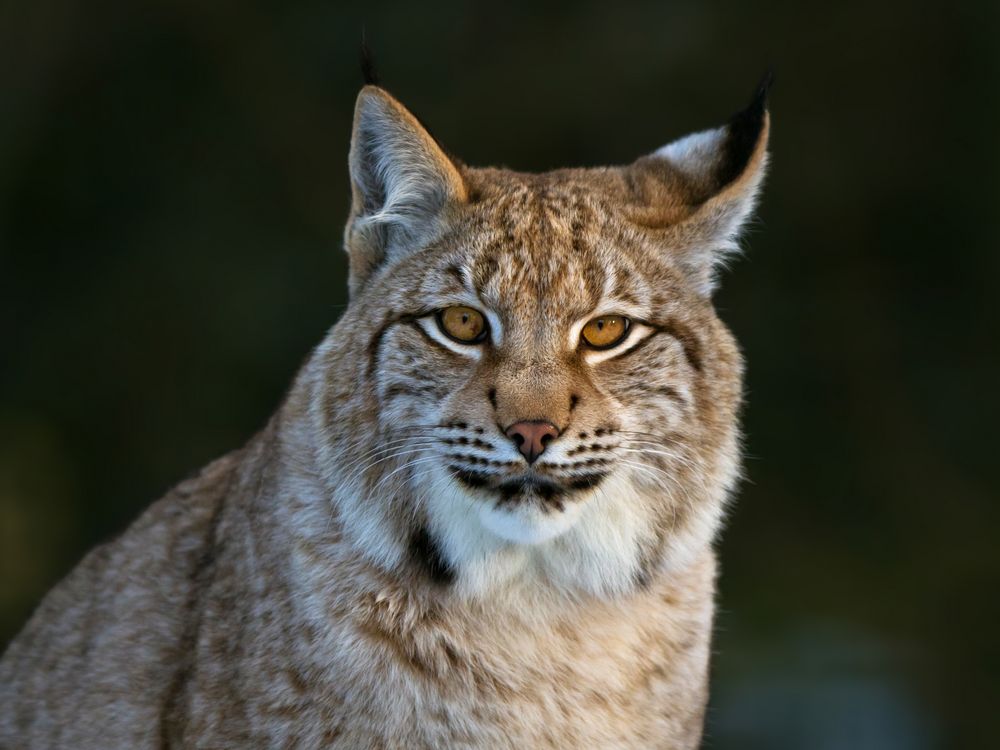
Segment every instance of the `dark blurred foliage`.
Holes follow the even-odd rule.
[[[722,577],[708,748],[987,748],[1000,702],[997,428],[1000,163],[1000,15],[997,4],[884,2],[802,3],[605,3],[484,5],[386,3],[347,8],[330,3],[14,0],[3,5],[0,23],[0,643],[14,635],[40,597],[94,544],[114,534],[181,476],[245,440],[267,418],[299,364],[345,304],[345,265],[339,241],[348,202],[346,160],[362,27],[377,53],[384,81],[470,164],[499,163],[524,170],[625,162],[689,131],[720,123],[745,102],[763,69],[773,65],[773,167],[747,254],[727,275],[717,304],[748,353],[748,477],[721,543]]]

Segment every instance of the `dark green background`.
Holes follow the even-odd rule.
[[[772,169],[746,255],[726,276],[717,304],[748,354],[748,477],[721,543],[722,579],[708,748],[851,749],[991,747],[1000,703],[997,435],[1000,154],[1000,17],[996,4],[884,2],[722,4],[706,2],[458,5],[172,1],[132,2],[13,0],[0,13],[0,641],[12,637],[42,595],[90,546],[118,531],[178,478],[245,440],[268,417],[301,360],[337,317],[345,300],[345,264],[339,241],[348,201],[346,159],[363,24],[389,87],[426,120],[449,148],[472,164],[502,164],[525,170],[625,162],[687,132],[716,124],[745,103],[764,68],[774,67]]]

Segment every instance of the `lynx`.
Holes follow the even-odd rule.
[[[735,249],[763,178],[769,125],[764,81],[749,107],[718,128],[683,137],[627,166],[561,170],[540,174],[467,166],[448,154],[410,112],[379,85],[367,84],[358,95],[349,160],[352,200],[345,232],[351,303],[299,372],[274,417],[244,447],[217,460],[155,502],[122,536],[94,550],[48,595],[0,661],[0,746],[7,748],[692,748],[699,745],[705,711],[716,570],[713,543],[739,472],[742,355],[711,304],[718,268]]]

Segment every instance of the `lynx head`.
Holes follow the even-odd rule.
[[[365,86],[357,101],[350,161],[353,201],[344,239],[349,256],[351,303],[310,367],[320,456],[345,534],[365,553],[383,566],[422,571],[449,589],[475,594],[528,580],[567,591],[609,595],[645,585],[662,571],[687,564],[710,545],[737,474],[741,360],[736,345],[710,302],[718,268],[733,250],[764,174],[768,125],[763,84],[749,107],[721,127],[684,137],[624,167],[561,170],[539,175],[468,167],[447,154],[410,112],[378,86]]]

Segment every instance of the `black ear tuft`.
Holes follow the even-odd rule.
[[[757,105],[766,110],[767,99],[770,90],[774,83],[774,74],[772,70],[768,68],[764,73],[756,89],[751,106]]]
[[[364,84],[369,85],[380,85],[380,80],[376,69],[373,55],[368,45],[364,32],[363,31],[360,49],[360,63]]]
[[[731,117],[727,127],[727,136],[717,173],[717,180],[720,187],[727,185],[741,175],[758,142],[764,123],[767,106],[767,97],[774,78],[772,71],[768,70],[762,78],[750,103],[745,109]]]

